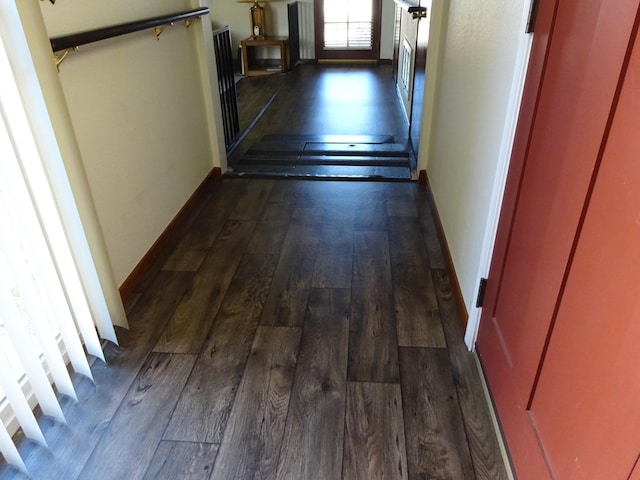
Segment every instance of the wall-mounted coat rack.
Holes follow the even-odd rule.
[[[57,68],[71,51],[76,51],[80,46],[99,41],[135,32],[153,28],[155,34],[158,39],[166,27],[175,23],[183,21],[188,29],[194,19],[210,13],[210,9],[206,7],[196,9],[124,23],[66,35],[54,37],[50,39],[51,46],[54,53],[54,60]]]

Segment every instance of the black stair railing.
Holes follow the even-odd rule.
[[[239,133],[239,119],[236,88],[235,81],[234,64],[232,56],[231,38],[229,26],[225,26],[214,31],[213,36],[218,77],[218,85],[222,110],[222,116],[224,129],[225,145],[227,152],[232,148]]]

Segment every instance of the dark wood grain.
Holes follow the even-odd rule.
[[[463,341],[463,333],[459,326],[460,320],[451,289],[449,277],[446,270],[434,270],[432,272],[446,336],[449,347],[449,358],[457,391],[475,472],[476,478],[485,480],[504,480],[508,478],[504,462],[501,456],[496,431],[492,426],[492,418],[481,381],[476,362],[476,354],[468,351]]]
[[[237,189],[223,188],[228,186],[224,185],[217,189],[216,194],[207,198],[198,215],[193,220],[190,226],[186,231],[163,265],[163,270],[186,271],[197,271],[205,258],[215,240],[222,230],[230,210],[236,203],[238,196]]]
[[[387,209],[385,196],[381,197],[376,197],[368,199],[364,199],[357,204],[358,216],[356,217],[355,228],[358,231],[387,231],[388,227],[387,222],[386,209]]]
[[[346,378],[350,298],[350,290],[311,289],[310,296],[300,347],[295,376],[276,478],[281,479],[329,480],[341,478],[341,473],[346,390]]]
[[[205,443],[177,442],[161,441],[143,480],[208,480],[211,474],[219,446],[214,444]]]
[[[346,480],[407,479],[407,462],[400,385],[394,384],[349,382],[347,389],[347,409],[345,425],[343,472],[342,478]]]
[[[302,326],[317,252],[319,244],[321,221],[316,210],[307,208],[297,208],[293,215],[281,253],[279,262],[272,283],[260,324],[265,325]]]
[[[217,191],[222,184],[219,180],[221,175],[219,166],[213,168],[166,227],[122,283],[119,288],[121,296],[125,301],[133,294],[147,289],[179,240],[188,230],[193,221],[198,215],[207,198],[210,198],[213,192]]]
[[[464,426],[447,351],[442,349],[400,348],[400,361],[402,373],[402,392],[405,420],[406,444],[409,474],[409,479],[414,480],[426,478],[458,480],[475,478]]]
[[[108,344],[105,350],[106,363],[96,361],[92,367],[94,382],[82,376],[73,375],[78,403],[67,397],[60,398],[64,414],[70,428],[47,417],[41,419],[40,424],[49,447],[26,445],[29,450],[23,457],[32,478],[64,480],[77,477],[92,452],[117,409],[161,332],[193,278],[193,273],[173,272],[160,272],[132,309],[128,317],[131,330],[118,329],[119,346]]]
[[[417,217],[418,213],[413,192],[408,192],[406,193],[396,193],[387,195],[386,203],[387,213],[388,216]]]
[[[429,264],[432,269],[446,269],[446,260],[438,237],[438,233],[431,207],[429,200],[429,196],[424,190],[423,186],[417,195],[418,207],[418,213],[429,258]]]
[[[459,280],[457,277],[452,255],[448,246],[446,237],[442,223],[438,213],[433,193],[427,180],[426,185],[421,185],[420,190],[421,202],[426,199],[427,204],[430,208],[430,218],[428,221],[435,228],[445,266],[450,276],[450,283],[455,301],[460,314],[459,316],[461,324],[462,330],[466,329],[468,318],[468,314],[464,297],[461,289]]]
[[[354,236],[354,261],[351,327],[350,332],[348,378],[353,381],[399,382],[397,347],[397,338],[391,273],[387,232],[356,232]]]
[[[281,218],[262,220],[258,222],[256,230],[251,238],[247,248],[247,253],[256,254],[279,254],[282,248],[289,227],[291,216],[290,210],[288,217],[286,210]]]
[[[239,118],[241,131],[244,131],[264,113],[265,108],[276,94],[287,76],[281,75],[273,75],[259,78],[251,77],[245,77],[239,80],[236,85],[238,102]]]
[[[179,394],[196,360],[196,356],[152,353],[146,361],[115,415],[108,425],[100,441],[80,474],[79,479],[142,479],[157,446]]]
[[[389,217],[389,241],[393,280],[394,297],[399,346],[420,347],[437,347],[446,348],[446,343],[439,313],[437,300],[432,278],[427,273],[428,258],[419,223],[415,217]]]
[[[297,196],[295,193],[295,189],[283,187],[282,183],[275,183],[270,191],[267,202],[258,221],[257,227],[251,239],[247,248],[247,253],[280,254],[291,220],[297,201]]]
[[[201,354],[184,389],[164,435],[164,439],[173,440],[218,443],[221,442],[235,396],[252,343],[277,260],[277,256],[247,255],[239,267],[211,329]]]
[[[242,381],[239,387],[211,480],[246,479],[266,479],[275,477],[280,447],[284,430],[300,337],[300,329],[285,327],[259,327],[256,333],[255,339]]]
[[[91,364],[96,384],[74,374],[80,403],[61,398],[68,426],[41,417],[50,450],[28,441],[18,442],[34,478],[58,479],[77,478],[86,464],[87,476],[103,464],[136,457],[128,475],[173,478],[210,473],[216,444],[224,451],[220,478],[375,478],[376,472],[389,478],[402,478],[401,469],[412,478],[457,478],[506,479],[506,472],[473,354],[466,350],[447,271],[430,268],[420,217],[388,215],[386,207],[372,214],[367,226],[384,226],[384,231],[358,229],[359,202],[385,204],[389,196],[403,197],[411,193],[413,185],[318,182],[274,182],[266,195],[264,182],[257,185],[260,195],[251,196],[252,180],[221,182],[229,198],[266,198],[266,204],[255,221],[228,220],[196,273],[159,270],[153,281],[145,282],[137,301],[127,303],[132,330],[119,330],[120,346],[107,345],[107,365],[98,360]],[[198,326],[190,325],[186,314],[183,327],[173,326],[174,345],[200,343],[197,360],[188,378],[175,376],[162,387],[165,406],[149,428],[151,407],[137,419],[132,405],[123,401],[143,363],[178,309],[191,310]],[[387,400],[398,395],[377,391],[401,380],[407,461],[386,475],[387,452],[400,448],[401,436],[380,439],[377,432],[389,432],[399,416]],[[279,270],[278,290],[287,294],[274,305],[286,312],[295,307],[295,323],[303,328],[258,327]],[[185,234],[206,216],[226,218],[214,192],[210,192]],[[433,304],[434,285],[442,334],[432,334],[434,329],[404,321],[405,314],[422,321]],[[246,253],[254,230],[274,254]],[[97,453],[103,438],[117,437],[130,430],[127,439],[107,446],[106,453]],[[415,345],[433,341],[436,348],[402,348],[402,361],[398,362],[397,343]],[[345,375],[374,386],[352,386],[347,400]],[[278,221],[288,225],[284,239],[274,232]],[[348,289],[313,288],[315,284],[345,285]],[[351,250],[353,267],[349,272],[345,251]],[[114,418],[125,410],[128,421]],[[156,353],[153,358],[174,356]]]
[[[243,189],[241,194],[237,200],[236,204],[230,214],[229,218],[236,220],[256,220],[260,218],[264,209],[266,202],[274,183],[272,180],[262,180],[258,179],[252,181],[250,188]]]
[[[312,287],[325,288],[351,288],[351,284],[353,261],[353,236],[356,213],[354,207],[347,204],[340,203],[334,208],[328,209],[324,214],[324,219],[320,236],[320,244],[317,254],[312,282]]]
[[[154,351],[173,353],[199,353],[207,333],[211,327],[212,322],[223,300],[225,294],[244,252],[249,238],[255,226],[255,221],[237,221],[231,220],[226,223],[219,237],[214,244],[195,277],[192,286],[178,306],[174,315],[168,323],[155,347]]]

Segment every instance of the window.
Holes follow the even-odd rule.
[[[371,0],[324,0],[324,49],[348,49],[367,50],[373,48],[373,10]]]

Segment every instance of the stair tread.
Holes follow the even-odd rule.
[[[262,141],[273,142],[314,142],[337,143],[393,143],[395,140],[392,135],[337,135],[329,134],[322,135],[312,134],[308,135],[276,134],[271,134],[263,136]]]

